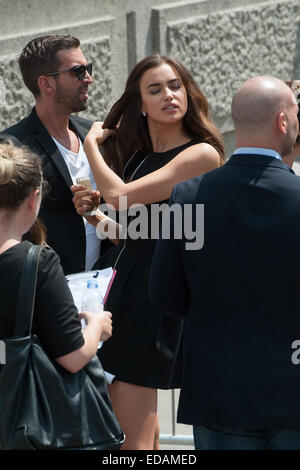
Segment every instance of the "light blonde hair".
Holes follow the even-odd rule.
[[[25,147],[16,147],[9,141],[0,143],[0,209],[5,209],[16,210],[22,203],[32,192],[33,190],[42,186],[43,180],[40,158],[35,154]]]

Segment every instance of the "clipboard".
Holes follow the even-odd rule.
[[[90,279],[97,279],[98,285],[99,296],[102,301],[102,307],[104,308],[105,303],[114,280],[115,279],[116,271],[113,267],[109,267],[101,270],[96,270],[71,274],[66,276],[67,283],[70,290],[72,294],[75,305],[80,313],[84,308],[84,296],[86,288],[87,282]]]
[[[90,279],[97,279],[98,283],[98,288],[100,295],[99,297],[102,299],[102,307],[104,308],[105,303],[114,280],[115,279],[116,271],[113,267],[109,267],[101,270],[96,270],[72,274],[66,276],[67,283],[73,297],[74,303],[79,313],[84,310],[84,305],[87,282]],[[106,379],[110,385],[113,381],[115,376],[104,370]],[[102,347],[102,340],[99,344],[98,349]]]

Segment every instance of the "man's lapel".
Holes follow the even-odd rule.
[[[82,124],[83,120],[82,120],[77,117],[70,115],[70,117],[69,121],[71,125],[71,127],[73,127],[75,131],[83,143],[86,136],[90,127],[92,124],[92,122],[90,122],[90,124],[87,128],[87,122],[89,121],[85,121],[85,125]]]
[[[73,184],[68,168],[60,152],[52,138],[36,114],[35,110],[34,108],[30,116],[31,120],[31,129],[34,135],[34,136],[40,147],[42,147],[54,164],[64,180],[68,188]]]

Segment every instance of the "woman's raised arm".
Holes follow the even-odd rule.
[[[85,140],[84,149],[88,158],[97,186],[100,190],[106,202],[113,205],[117,210],[119,207],[119,196],[126,196],[128,208],[134,204],[146,204],[158,202],[169,198],[175,184],[181,182],[212,170],[220,166],[221,160],[219,153],[210,145],[205,143],[198,143],[182,151],[173,159],[163,167],[143,177],[128,183],[124,183],[121,178],[112,171],[105,162],[98,148],[114,131],[106,129],[102,129],[102,124],[96,121],[92,127]]]

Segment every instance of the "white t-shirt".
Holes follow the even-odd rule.
[[[75,153],[64,147],[53,137],[52,138],[60,151],[68,168],[68,169],[74,185],[78,177],[90,177],[92,188],[97,190],[97,187],[94,179],[85,153],[80,138],[79,141],[79,152]],[[85,267],[86,271],[91,270],[93,265],[98,260],[100,252],[100,240],[97,236],[95,227],[87,222],[85,218],[83,218],[85,226],[86,238],[86,260]]]

